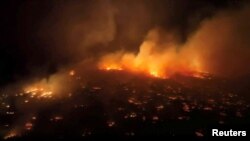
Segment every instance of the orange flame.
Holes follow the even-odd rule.
[[[107,70],[126,70],[131,72],[135,72],[142,73],[155,77],[162,78],[167,78],[174,74],[179,73],[179,74],[199,76],[198,73],[203,71],[201,63],[198,57],[195,53],[191,48],[182,48],[172,43],[160,44],[158,42],[159,35],[157,31],[153,30],[149,34],[146,40],[141,44],[140,49],[138,54],[127,52],[120,51],[115,53],[108,54],[102,57],[98,65],[100,69]]]

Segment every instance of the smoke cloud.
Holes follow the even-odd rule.
[[[149,32],[156,30],[158,35],[155,50],[166,50],[166,44],[170,44],[174,45],[173,50],[178,54],[184,50],[192,50],[191,53],[198,57],[206,71],[220,75],[227,76],[234,74],[244,75],[249,72],[247,63],[249,51],[248,46],[249,22],[246,20],[249,16],[249,7],[246,1],[238,1],[226,0],[222,1],[208,0],[199,1],[189,0],[185,1],[181,0],[157,0],[153,1],[149,0],[139,1],[108,0],[84,1],[79,0],[71,1],[46,1],[17,1],[16,3],[6,2],[1,10],[2,19],[1,26],[2,27],[1,38],[0,67],[1,85],[26,78],[38,77],[40,78],[47,77],[61,70],[75,65],[85,60],[92,60],[94,66],[98,64],[98,60],[109,53],[113,53],[118,51],[127,52],[137,55],[140,51],[140,47],[148,36]],[[176,55],[177,59],[184,55]]]
[[[212,19],[204,20],[201,25],[201,26],[194,36],[191,37],[188,42],[188,47],[193,49],[202,61],[204,68],[210,72],[220,75],[230,77],[249,74],[250,70],[249,66],[250,48],[250,43],[248,39],[250,32],[250,24],[248,20],[246,20],[250,17],[250,13],[249,5],[243,7],[243,8],[239,10],[230,10],[230,9],[218,12]]]
[[[154,28],[150,30],[142,44],[140,46],[139,52],[128,52],[123,50],[106,55],[101,60],[99,66],[105,69],[127,69],[131,71],[138,71],[164,77],[178,73],[189,73],[194,71],[201,72],[208,72],[216,76],[232,78],[244,75],[249,75],[250,71],[249,67],[249,61],[250,51],[248,38],[250,28],[247,19],[249,16],[249,5],[235,8],[228,8],[217,11],[213,16],[202,20],[196,30],[189,35],[186,42],[180,42],[178,37],[182,36],[178,32],[174,32],[164,29],[161,27]]]

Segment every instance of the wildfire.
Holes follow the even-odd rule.
[[[32,87],[28,87],[30,88],[26,88],[24,91],[26,94],[30,94],[30,97],[34,98],[32,97],[43,98],[51,98],[53,94],[53,92],[49,90],[45,90],[44,88]]]
[[[52,85],[50,85],[47,83],[43,81],[40,82],[36,83],[35,83],[25,87],[24,89],[24,93],[30,95],[31,98],[35,98],[33,97],[40,98],[52,98],[53,94],[53,89]],[[25,102],[26,103],[29,101]]]
[[[120,67],[109,66],[109,67],[104,68],[107,70],[124,70]]]
[[[159,72],[154,70],[150,71],[149,70],[149,74],[154,77],[161,78],[166,78],[166,76],[164,75],[159,74]]]
[[[114,53],[108,54],[102,57],[99,63],[99,68],[107,71],[112,70],[126,70],[131,72],[142,73],[155,77],[160,78],[167,78],[175,74],[195,75],[195,77],[203,77],[199,75],[199,72],[203,72],[202,65],[198,55],[196,55],[192,48],[178,49],[179,47],[173,44],[159,44],[158,41],[159,36],[157,31],[153,30],[153,31],[149,32],[147,39],[141,44],[139,52],[137,54],[129,52],[125,52],[121,51]]]

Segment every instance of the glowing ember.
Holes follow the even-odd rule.
[[[15,113],[16,112],[11,112],[13,111],[9,112],[9,111],[5,113],[8,115],[14,115]]]
[[[136,116],[138,115],[134,112],[130,113],[129,117],[132,118],[138,117]]]
[[[164,107],[164,105],[160,105],[155,108],[158,110],[162,110]]]
[[[187,103],[183,103],[183,111],[188,112],[190,112],[190,108],[188,104]]]
[[[142,103],[136,99],[132,97],[128,99],[128,103],[136,105],[141,105]]]
[[[51,98],[53,93],[50,91],[46,92],[46,90],[44,93],[43,91],[39,97],[44,98]]]
[[[63,120],[63,117],[61,116],[57,116],[53,117],[49,120],[54,121],[59,121]]]
[[[92,88],[95,90],[101,90],[103,88],[96,86]]]
[[[64,118],[60,116],[57,116],[53,119],[58,120],[62,120]]]
[[[30,122],[27,122],[25,125],[25,129],[27,130],[31,130],[33,126],[34,125]]]
[[[115,121],[108,121],[107,123],[108,127],[113,127],[115,125]]]
[[[134,136],[136,134],[133,132],[128,132],[126,133],[125,134],[125,135],[130,136]]]
[[[111,67],[107,67],[106,70],[122,70],[122,68],[117,68]]]
[[[72,69],[69,73],[70,76],[74,76],[75,75],[75,71],[73,70]]]
[[[211,111],[214,110],[210,107],[204,107],[204,110],[207,111]]]
[[[202,133],[198,131],[195,132],[196,136],[201,137],[205,136],[202,134],[204,133]]]
[[[35,87],[29,87],[24,90],[25,95],[26,94],[30,94],[31,99],[32,98],[34,97],[41,98],[51,98],[53,94],[52,90],[51,92],[49,88],[46,88],[46,89],[40,86],[41,87],[37,86],[38,87],[33,86]],[[27,103],[30,101],[26,100],[25,99],[25,103]]]
[[[152,120],[156,121],[160,119],[159,118],[158,116],[154,116],[153,115]]]
[[[171,100],[176,100],[178,98],[174,96],[172,96],[167,97]]]
[[[16,137],[17,136],[18,136],[17,132],[16,131],[12,131],[5,136],[4,137],[5,140]]]
[[[99,68],[102,69],[109,71],[112,70],[123,70],[121,66],[120,68],[120,66],[111,64],[112,65],[104,65]]]
[[[56,94],[63,92],[68,93],[70,92],[68,88],[72,85],[68,83],[72,83],[73,79],[72,79],[71,75],[75,75],[75,71],[70,71],[72,72],[65,72],[49,76],[48,78],[44,78],[35,82],[27,83],[23,86],[23,90],[20,94],[21,97],[21,95],[25,96],[29,96],[31,98],[45,99],[49,99],[53,97],[53,99],[57,98],[59,95]],[[67,87],[66,87],[61,84],[67,84]]]
[[[37,88],[33,89],[32,91],[27,90],[29,91],[25,91],[26,94],[31,94],[31,97],[37,96],[37,98],[51,98],[53,93],[52,91],[46,91],[43,89],[35,89]],[[28,100],[25,100],[25,103],[28,103]]]

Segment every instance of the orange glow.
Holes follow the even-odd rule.
[[[74,76],[75,75],[75,71],[74,70],[70,70],[69,74],[70,76]]]
[[[5,140],[12,138],[13,138],[19,135],[17,132],[18,131],[12,130],[14,131],[11,131],[6,135],[4,137]]]
[[[36,83],[32,85],[28,86],[25,89],[24,87],[24,92],[25,94],[29,94],[32,99],[33,97],[40,98],[51,98],[53,96],[52,87],[51,85],[47,84],[48,83],[41,81],[43,82]]]
[[[182,48],[172,43],[164,44],[158,44],[158,40],[159,36],[157,31],[153,30],[153,31],[149,32],[147,39],[141,44],[139,52],[137,54],[129,52],[125,52],[121,51],[114,53],[108,54],[102,57],[98,65],[99,68],[105,70],[126,70],[132,72],[141,73],[155,77],[160,78],[167,78],[174,74],[195,75],[195,77],[203,78],[198,74],[203,72],[202,65],[201,61],[199,60],[199,56],[189,47]]]
[[[25,125],[25,129],[27,130],[31,130],[33,126],[34,125],[30,122],[27,122]]]
[[[122,68],[117,66],[113,66],[111,65],[104,68],[105,69],[108,71],[111,70],[122,70]]]

